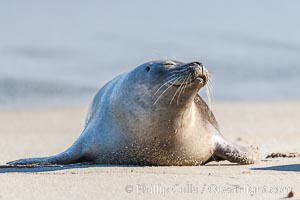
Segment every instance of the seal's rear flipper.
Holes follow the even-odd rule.
[[[74,163],[81,162],[81,159],[76,160],[68,158],[66,157],[68,156],[64,155],[58,154],[58,155],[47,157],[33,158],[29,158],[21,159],[9,162],[5,163],[13,166],[24,165],[62,165],[70,164]]]
[[[9,165],[16,165],[14,166],[21,165],[64,165],[82,162],[89,161],[85,158],[84,154],[85,155],[80,147],[81,144],[75,142],[70,148],[63,152],[53,156],[45,157],[33,158],[29,158],[21,159],[13,161],[6,163]]]
[[[258,147],[255,147],[251,146],[247,148],[236,145],[227,141],[223,136],[219,134],[215,134],[213,137],[213,141],[215,146],[215,151],[213,156],[221,160],[227,160],[231,162],[245,165],[249,164],[253,164],[257,161],[259,160],[259,152]],[[208,161],[212,161],[214,160],[210,160]]]
[[[78,157],[74,157],[66,152],[64,152],[53,156],[36,158],[29,158],[21,159],[13,161],[6,163],[9,165],[15,165],[13,166],[22,165],[61,165],[65,165],[74,163],[83,162],[85,161],[84,158]]]

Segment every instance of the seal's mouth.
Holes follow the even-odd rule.
[[[208,77],[204,76],[199,76],[201,77],[198,77],[195,79],[204,85],[207,83]]]
[[[205,76],[198,76],[200,77],[193,78],[189,80],[184,80],[188,78],[184,77],[180,79],[173,83],[169,83],[169,85],[171,85],[175,87],[186,86],[187,86],[191,85],[195,83],[199,83],[204,86],[205,85],[206,85],[208,78]]]

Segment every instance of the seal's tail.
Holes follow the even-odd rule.
[[[59,165],[63,165],[81,162],[83,161],[83,153],[78,151],[78,148],[75,152],[76,146],[77,146],[75,142],[70,148],[63,152],[56,155],[51,156],[47,157],[29,158],[21,159],[9,162],[6,163],[9,165],[15,166],[20,165],[52,165],[50,164]]]

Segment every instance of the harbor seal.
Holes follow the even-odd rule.
[[[226,140],[220,132],[218,124],[213,114],[203,99],[199,96],[198,91],[206,85],[209,80],[209,71],[199,62],[186,63],[170,60],[148,62],[141,65],[128,72],[118,76],[103,86],[95,96],[86,120],[86,124],[82,133],[72,146],[65,151],[56,155],[47,157],[22,159],[6,163],[10,165],[46,164],[55,164],[62,165],[87,162],[101,164],[134,165],[165,166],[181,166],[202,165],[212,161],[227,160],[234,163],[245,164],[251,164],[255,162],[256,154],[253,149],[238,146]]]

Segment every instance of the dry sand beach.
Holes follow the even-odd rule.
[[[239,144],[246,145],[254,144],[260,147],[261,155],[261,160],[258,164],[244,166],[232,164],[228,162],[212,162],[205,166],[191,167],[138,167],[128,166],[124,167],[118,166],[77,166],[38,168],[0,168],[0,199],[133,199],[137,198],[144,199],[221,199],[285,199],[290,191],[294,191],[294,199],[300,199],[300,157],[290,158],[273,158],[265,159],[266,155],[276,152],[300,152],[299,142],[300,138],[300,102],[229,103],[219,102],[212,107],[219,122],[224,135],[229,139]],[[1,151],[0,160],[1,164],[11,160],[25,157],[49,155],[60,152],[69,146],[78,137],[84,124],[84,120],[87,108],[75,108],[31,109],[25,110],[1,110],[0,115],[0,133],[1,137],[0,144]]]

